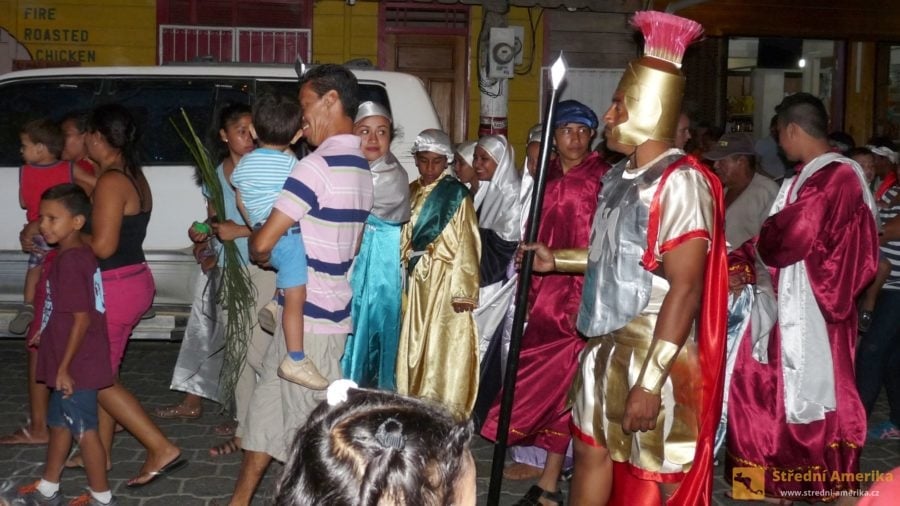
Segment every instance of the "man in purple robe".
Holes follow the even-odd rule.
[[[759,236],[758,249],[761,258],[772,271],[777,295],[778,321],[771,332],[741,343],[730,390],[729,428],[726,479],[748,474],[747,469],[765,469],[765,496],[790,500],[784,492],[803,491],[810,500],[822,501],[839,498],[840,491],[859,488],[853,473],[859,472],[859,458],[866,436],[866,416],[855,387],[854,370],[857,318],[855,300],[877,271],[878,233],[874,215],[875,205],[858,164],[831,151],[827,139],[828,117],[820,99],[800,92],[785,99],[776,109],[779,142],[789,159],[801,162],[796,176],[785,181]]]

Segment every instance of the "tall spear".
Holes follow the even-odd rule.
[[[495,505],[499,503],[508,436],[521,343],[525,320],[534,256],[534,251],[526,251],[523,258],[517,287],[515,311],[506,367],[497,433],[497,439],[494,449],[487,505]],[[561,51],[559,56],[551,68],[551,94],[548,101],[543,127],[541,148],[535,183],[533,190],[529,221],[526,230],[526,242],[536,242],[542,208],[542,203],[551,148],[553,127],[560,86],[564,79],[567,68]]]

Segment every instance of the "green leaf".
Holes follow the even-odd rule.
[[[217,277],[216,290],[216,302],[225,312],[225,336],[223,348],[224,354],[223,366],[220,375],[219,393],[221,405],[227,409],[231,409],[235,386],[245,363],[247,349],[252,329],[256,322],[255,303],[257,296],[256,289],[252,282],[249,270],[242,260],[236,244],[232,241],[221,241],[222,268],[213,271]],[[192,156],[207,192],[209,201],[218,216],[224,218],[225,212],[223,192],[217,172],[217,164],[212,161],[208,150],[196,132],[186,112],[181,108],[182,124],[181,128],[175,118],[170,118],[172,125]]]

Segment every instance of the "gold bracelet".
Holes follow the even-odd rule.
[[[560,249],[552,251],[556,271],[567,273],[585,273],[587,266],[587,249]]]
[[[648,393],[655,395],[660,395],[663,386],[668,376],[670,370],[676,359],[682,346],[660,339],[654,339],[647,353],[647,357],[637,380],[636,386]]]

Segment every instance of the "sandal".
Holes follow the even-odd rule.
[[[514,504],[514,506],[542,506],[539,499],[543,499],[557,504],[561,506],[564,504],[564,495],[561,491],[551,492],[543,489],[537,485],[533,485],[519,501]]]
[[[34,317],[34,305],[26,303],[19,308],[14,318],[8,323],[8,332],[15,335],[21,335],[25,334]]]
[[[224,437],[229,437],[234,436],[236,430],[237,422],[235,421],[228,421],[220,424],[214,427],[213,431],[216,435]]]
[[[158,479],[165,477],[185,467],[189,462],[181,457],[180,453],[177,457],[156,471],[146,472],[139,475],[131,479],[126,482],[126,487],[135,489],[149,485]],[[142,479],[144,481],[138,481]]]
[[[211,457],[219,457],[229,455],[236,452],[242,450],[236,438],[233,437],[225,442],[217,446],[212,447],[208,450]]]
[[[202,407],[191,408],[182,404],[176,404],[174,405],[157,407],[154,411],[155,416],[162,419],[172,419],[176,418],[187,419],[198,419],[202,414]]]
[[[46,445],[49,441],[49,436],[46,436],[43,440],[35,438],[29,430],[25,427],[21,427],[8,435],[0,436],[0,445]]]

